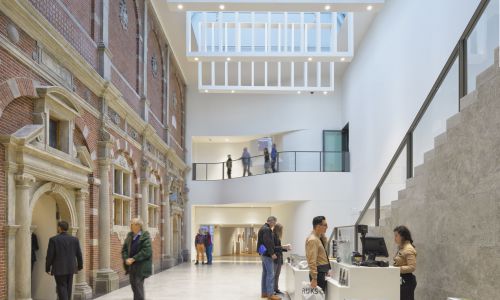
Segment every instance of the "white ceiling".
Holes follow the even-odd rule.
[[[184,77],[185,81],[188,86],[197,86],[198,70],[197,63],[189,62],[186,57],[186,44],[185,40],[186,36],[185,29],[186,19],[185,11],[180,11],[176,9],[169,9],[169,3],[165,0],[151,0],[154,9],[158,15],[165,34],[169,42],[174,56]],[[361,2],[383,2],[383,0],[362,1],[354,0],[336,0],[344,5],[350,1],[356,3],[350,11],[359,10],[354,13],[354,45],[355,43],[354,60],[356,55],[356,49],[362,41],[373,20],[381,8],[381,4],[369,12],[365,9],[360,11],[358,7]],[[350,63],[344,63],[340,62],[335,64],[335,78],[341,78]],[[254,1],[259,4],[260,10],[272,11],[276,1],[271,2],[259,1]],[[334,1],[313,1],[316,3],[331,3]],[[299,3],[309,2],[310,1],[286,0]],[[194,2],[192,1],[184,0],[184,2]],[[282,12],[283,4],[280,5]],[[231,0],[237,2],[242,0]]]

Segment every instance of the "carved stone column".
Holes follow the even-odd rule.
[[[101,135],[102,141],[98,141],[98,153],[99,173],[101,184],[99,191],[99,248],[99,269],[96,274],[95,285],[96,293],[99,294],[108,293],[119,288],[119,278],[117,273],[110,268],[110,253],[111,219],[110,214],[111,210],[110,205],[110,182],[109,178],[111,159],[110,151],[112,146],[110,134],[102,130]]]
[[[35,181],[35,177],[29,174],[23,173],[15,175],[16,187],[16,222],[19,227],[16,234],[16,240],[15,244],[16,252],[15,265],[16,273],[15,277],[16,295],[16,300],[27,300],[31,299],[31,223],[30,200],[30,189]]]
[[[86,237],[87,225],[85,219],[86,214],[85,211],[85,204],[88,199],[89,194],[87,190],[78,190],[75,195],[76,197],[76,206],[78,222],[78,226],[77,237],[79,240],[82,251],[82,254],[84,261],[82,270],[77,273],[73,297],[74,300],[83,300],[92,299],[92,288],[88,285],[86,277],[86,272],[89,262],[85,261],[86,253],[86,245],[87,235]]]
[[[149,175],[150,169],[149,162],[144,158],[143,157],[141,164],[141,190],[142,196],[140,208],[140,217],[144,223],[144,229],[147,230],[149,221],[148,219],[148,215],[149,191]]]

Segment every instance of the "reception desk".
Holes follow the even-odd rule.
[[[328,285],[327,300],[400,300],[400,270],[396,267],[360,267],[342,263],[331,262],[333,277],[327,279]],[[309,270],[301,270],[293,266],[288,262],[284,264],[286,275],[286,288],[291,300],[302,300],[302,284],[304,281],[309,282]],[[341,269],[347,273],[347,282],[344,286],[340,284],[340,279]]]
[[[342,263],[332,262],[333,277],[327,279],[328,285],[327,300],[400,300],[400,269],[396,267],[360,267]],[[346,285],[340,285],[340,279],[341,269],[347,273],[347,281]]]

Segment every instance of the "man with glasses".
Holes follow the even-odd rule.
[[[306,255],[310,273],[311,287],[315,289],[318,285],[326,294],[327,283],[326,278],[331,268],[326,250],[327,244],[327,239],[325,235],[328,226],[324,216],[318,216],[313,219],[313,230],[306,241]]]

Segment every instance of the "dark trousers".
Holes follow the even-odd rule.
[[[227,169],[227,175],[228,179],[231,179],[231,175],[232,171],[231,169]]]
[[[275,160],[271,160],[271,166],[273,174],[275,172],[277,172],[276,165],[276,160],[274,159]]]
[[[274,290],[275,292],[279,290],[279,279],[281,271],[282,265],[282,263],[280,262],[278,262],[274,264],[275,273]]]
[[[70,275],[56,275],[54,276],[56,283],[56,289],[58,297],[58,300],[70,300],[72,295],[73,274],[68,274]]]
[[[130,268],[129,274],[129,278],[131,286],[134,296],[133,300],[143,300],[145,299],[144,286],[144,281],[145,277],[141,276],[142,275],[137,274],[137,267],[134,263]]]
[[[327,284],[326,277],[327,273],[322,272],[318,272],[317,279],[318,286],[321,287],[326,296],[327,290]],[[310,280],[312,280],[312,277],[309,275]]]
[[[414,292],[416,288],[417,285],[416,278],[413,274],[402,274],[401,277],[402,283],[401,281],[400,292],[400,299],[403,300],[414,300]]]

